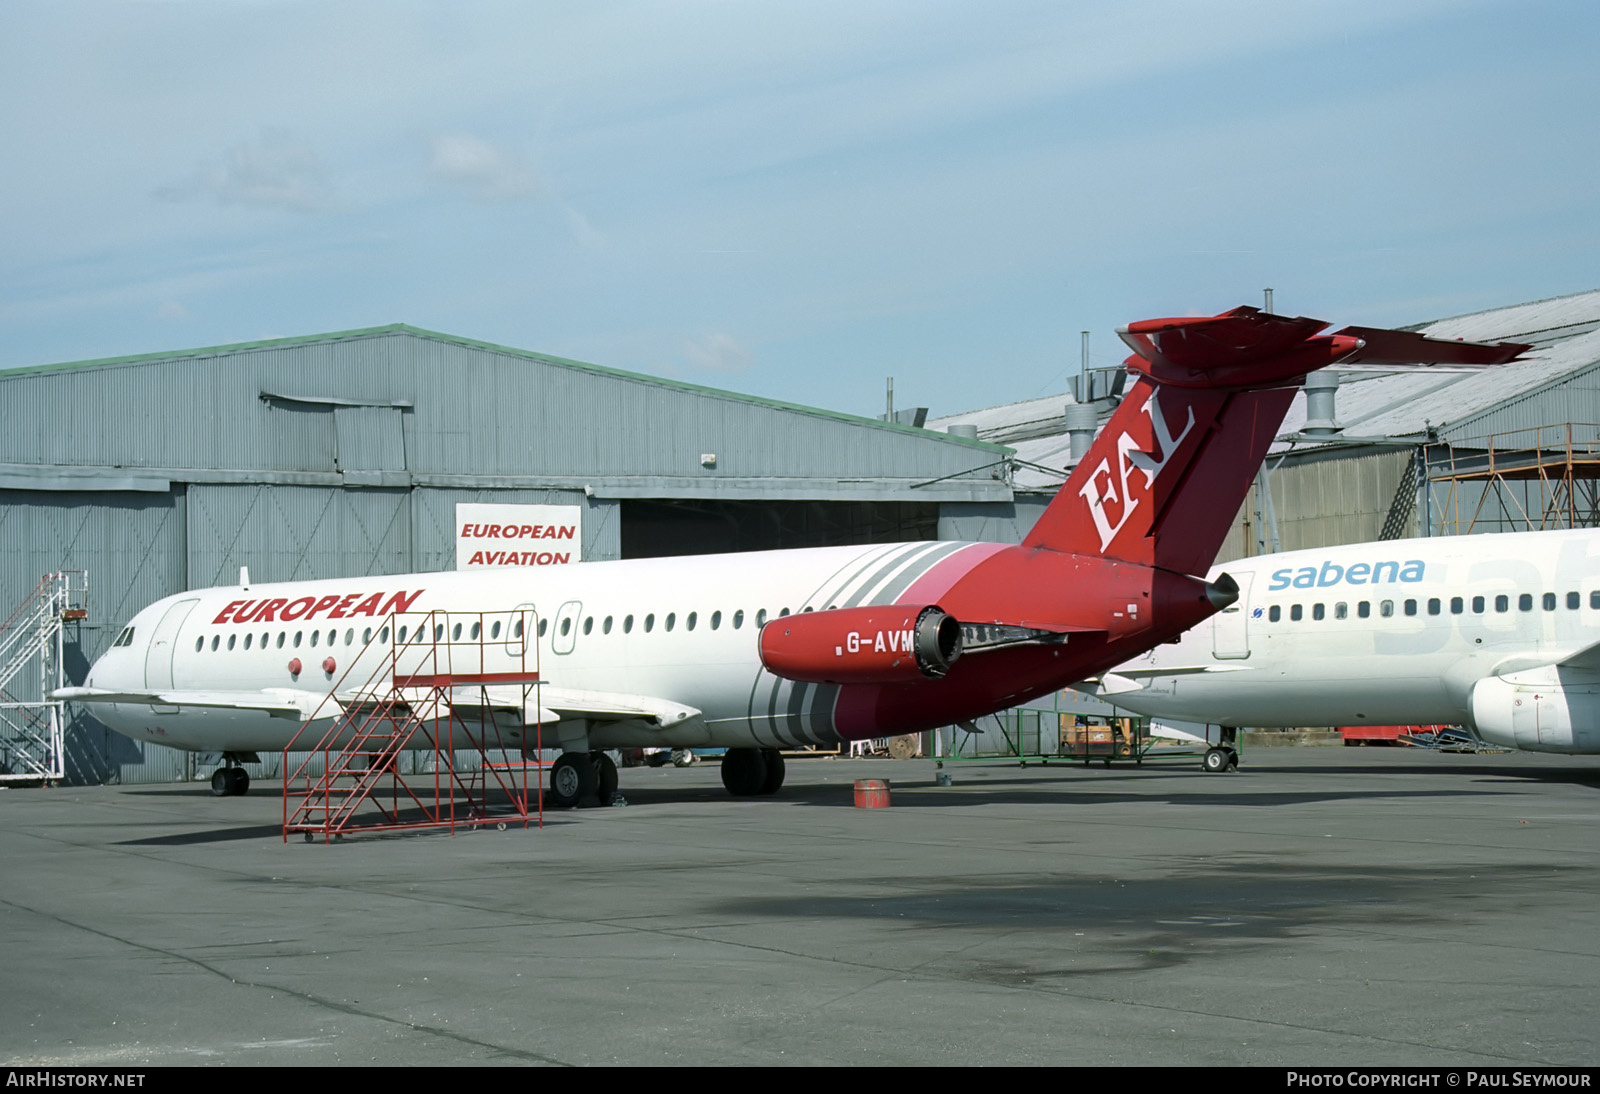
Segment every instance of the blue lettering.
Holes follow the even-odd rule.
[[[1409,583],[1422,581],[1424,576],[1424,563],[1419,560],[1413,560],[1406,563],[1405,567],[1400,574],[1400,580]]]
[[[1327,560],[1322,566],[1317,582],[1318,587],[1326,587],[1339,583],[1345,573],[1342,567]]]
[[[1381,562],[1374,565],[1372,583],[1376,584],[1384,582],[1383,571],[1387,567],[1389,571],[1389,581],[1394,582],[1398,580],[1399,562]]]
[[[1366,582],[1371,566],[1366,563],[1358,563],[1350,566],[1347,571],[1345,579],[1348,583],[1358,585]]]
[[[1299,571],[1293,582],[1294,587],[1299,588],[1310,588],[1315,587],[1316,583],[1317,573],[1316,569],[1311,567],[1306,567]]]
[[[1274,572],[1272,575],[1272,583],[1269,587],[1270,590],[1280,590],[1288,587],[1290,583],[1290,576],[1292,572],[1289,568]]]

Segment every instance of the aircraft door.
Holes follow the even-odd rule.
[[[198,603],[198,599],[186,599],[173,604],[165,613],[153,633],[146,657],[145,674],[145,686],[150,689],[171,688],[174,682],[173,665],[177,633],[189,614]]]
[[[1249,637],[1249,613],[1256,610],[1251,607],[1250,594],[1253,573],[1246,572],[1233,575],[1239,587],[1239,598],[1235,603],[1212,617],[1214,641],[1214,656],[1218,659],[1247,659],[1251,653]]]
[[[579,627],[582,606],[580,601],[569,601],[561,605],[552,623],[552,652],[563,655],[571,653],[574,647]]]
[[[521,659],[527,651],[529,639],[536,637],[539,618],[534,604],[525,602],[516,606],[507,618],[507,627],[505,641],[505,652],[513,659]]]

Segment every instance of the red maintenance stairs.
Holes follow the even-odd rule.
[[[285,749],[283,835],[330,841],[355,833],[421,829],[542,824],[542,722],[539,717],[538,618],[532,609],[494,612],[401,612],[389,616],[355,657]],[[330,676],[338,667],[330,656],[321,667]]]

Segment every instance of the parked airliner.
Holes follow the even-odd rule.
[[[551,799],[562,806],[614,792],[617,772],[602,750],[624,746],[727,747],[722,780],[734,795],[774,793],[782,783],[784,748],[924,730],[1004,709],[1103,671],[1179,634],[1233,602],[1237,590],[1228,575],[1203,578],[1304,375],[1332,364],[1349,362],[1487,364],[1510,360],[1527,347],[1434,341],[1415,334],[1354,328],[1323,336],[1324,323],[1243,308],[1212,317],[1148,320],[1119,331],[1130,347],[1131,390],[1022,544],[926,542],[575,564],[558,570],[493,570],[251,585],[180,593],[143,609],[91,669],[84,685],[56,692],[136,740],[224,754],[212,791],[242,794],[249,783],[236,763],[286,746],[306,719],[315,733],[341,728],[322,701],[356,707],[371,697],[335,691],[340,680],[361,680],[396,647],[420,638],[408,612],[484,613],[485,671],[520,663],[532,629],[542,681],[530,695],[505,687],[487,699],[513,743],[556,742],[562,754],[551,772]]]
[[[1240,559],[1226,566],[1241,593],[1237,602],[1174,642],[1159,645],[1082,687],[1119,707],[1157,718],[1229,728],[1319,725],[1463,724],[1488,742],[1518,749],[1560,753],[1600,753],[1600,530],[1562,530],[1385,541]],[[1207,752],[1208,770],[1235,762],[1226,746]]]

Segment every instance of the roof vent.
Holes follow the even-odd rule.
[[[1309,375],[1303,384],[1307,399],[1307,419],[1301,431],[1309,435],[1331,435],[1340,431],[1341,427],[1335,422],[1335,408],[1336,394],[1340,381],[1339,374],[1329,371],[1319,371]]]

